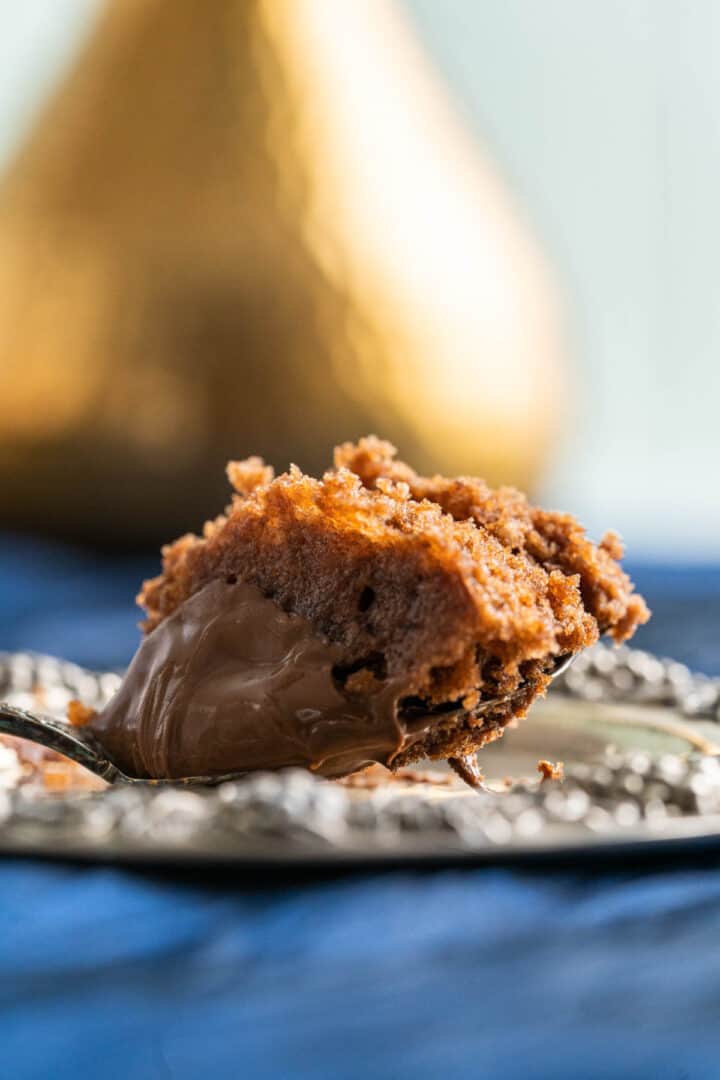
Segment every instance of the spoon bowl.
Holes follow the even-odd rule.
[[[0,703],[0,733],[24,739],[61,754],[88,770],[110,784],[179,785],[188,786],[215,785],[246,775],[246,771],[241,770],[213,776],[192,776],[169,779],[151,779],[128,776],[112,761],[92,731],[82,727],[74,727],[66,722],[5,703]],[[522,690],[522,686],[511,695],[482,701],[470,711],[460,708],[444,712],[443,717],[459,716],[464,713],[480,716],[510,699]],[[451,766],[471,786],[478,786],[478,779],[467,759],[451,759]],[[559,657],[550,678],[554,679],[566,671],[577,654]]]

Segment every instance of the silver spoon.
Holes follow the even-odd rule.
[[[247,774],[242,771],[212,776],[197,776],[158,780],[128,776],[112,762],[92,732],[84,728],[73,727],[69,723],[22,709],[6,703],[0,703],[0,733],[21,738],[62,754],[110,784],[195,785],[215,785]],[[466,759],[450,759],[455,771],[471,786],[478,786],[471,766]],[[483,701],[470,711],[477,717],[514,697],[521,689],[507,696]],[[565,672],[575,658],[575,654],[559,658],[551,675],[553,679]],[[442,714],[443,720],[469,711],[460,708]],[[463,763],[459,768],[455,761]]]

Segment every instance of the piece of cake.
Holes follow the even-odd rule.
[[[144,639],[118,695],[90,724],[112,758],[130,775],[159,777],[216,776],[239,771],[301,765],[328,777],[347,775],[376,761],[395,769],[423,757],[451,759],[472,780],[472,753],[494,738],[544,690],[557,663],[608,633],[619,643],[650,615],[619,563],[623,546],[612,532],[593,545],[572,516],[536,509],[513,488],[492,490],[477,478],[420,477],[398,459],[391,444],[371,437],[335,449],[335,466],[318,481],[294,467],[279,477],[257,457],[229,464],[228,475],[236,493],[225,514],[205,525],[202,536],[186,535],[164,549],[162,575],[145,583],[138,599],[147,612]]]

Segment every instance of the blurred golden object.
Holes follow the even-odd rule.
[[[218,485],[225,459],[259,452],[281,467],[291,460],[312,471],[323,468],[331,445],[373,430],[392,439],[424,470],[480,473],[492,480],[532,485],[556,429],[562,352],[557,299],[541,258],[488,162],[465,135],[403,19],[383,0],[110,0],[81,56],[0,186],[0,476],[4,522],[106,540],[151,541],[199,522],[223,497]]]

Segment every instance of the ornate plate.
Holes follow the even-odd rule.
[[[661,851],[688,844],[720,844],[720,731],[718,709],[720,682],[691,674],[684,666],[636,651],[597,646],[579,659],[546,700],[535,705],[528,718],[481,754],[487,789],[479,793],[468,789],[442,765],[406,772],[398,779],[369,775],[345,784],[320,780],[301,770],[260,774],[207,789],[135,787],[104,788],[101,783],[6,738],[0,745],[0,853],[175,865],[192,863],[336,866],[340,865],[591,856]],[[77,696],[91,704],[101,704],[118,686],[116,673],[95,674],[50,657],[8,653],[0,658],[0,698],[62,717],[69,697]],[[564,761],[565,780],[540,780],[537,765],[540,758]]]

